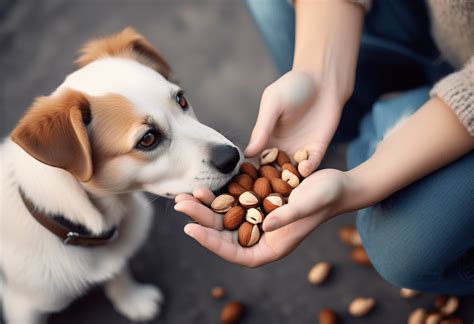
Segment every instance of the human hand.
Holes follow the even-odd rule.
[[[320,224],[338,213],[341,209],[349,181],[345,173],[337,170],[328,169],[319,171],[304,180],[297,188],[292,191],[287,204],[268,214],[263,223],[264,232],[257,244],[251,247],[241,247],[238,242],[237,231],[231,232],[223,229],[223,215],[214,213],[208,206],[215,197],[209,190],[201,188],[194,191],[193,195],[183,194],[176,196],[175,210],[186,214],[198,223],[187,224],[184,229],[187,234],[195,239],[203,246],[224,259],[228,261],[249,267],[257,267],[281,259],[295,249],[312,230]]]
[[[266,147],[276,146],[292,155],[297,149],[306,149],[309,154],[309,158],[298,165],[298,171],[305,177],[309,176],[319,165],[334,134],[338,125],[344,100],[340,99],[334,82],[324,82],[320,80],[316,80],[307,73],[300,71],[290,71],[266,88],[262,96],[258,117],[248,145],[245,151],[247,158],[257,155]]]

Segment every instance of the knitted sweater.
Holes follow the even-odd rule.
[[[430,96],[438,96],[451,107],[461,122],[466,128],[470,135],[474,137],[474,1],[470,0],[427,0],[428,5],[431,17],[431,32],[437,46],[444,58],[458,70],[442,79],[434,85],[430,92]],[[368,10],[370,10],[371,0],[351,0],[362,5]]]

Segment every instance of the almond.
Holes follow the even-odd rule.
[[[415,297],[420,293],[416,291],[406,288],[401,288],[400,291],[400,296],[403,298],[413,298]]]
[[[277,162],[278,166],[283,167],[283,165],[287,163],[291,163],[291,161],[289,157],[285,151],[279,150],[276,160],[276,164]]]
[[[284,196],[289,196],[292,190],[292,187],[286,182],[279,178],[273,178],[270,180],[273,191],[280,194]]]
[[[243,174],[236,175],[233,180],[234,181],[236,182],[246,190],[252,190],[253,186],[253,179],[247,174],[243,173]]]
[[[408,320],[408,324],[424,324],[427,316],[427,313],[425,309],[421,308],[418,308],[416,309],[410,313]]]
[[[281,174],[281,172],[274,167],[269,165],[263,165],[265,166],[261,166],[259,170],[260,175],[270,180],[273,178],[280,178]]]
[[[263,201],[262,206],[263,204],[263,209],[267,214],[280,207],[284,205],[285,201],[284,197],[280,194],[276,193],[272,193],[267,196]]]
[[[451,317],[441,320],[440,324],[462,324],[464,323],[462,319],[458,317]]]
[[[263,177],[256,179],[253,186],[253,191],[262,199],[269,195],[272,191],[272,188],[270,182],[267,178]]]
[[[236,201],[234,197],[228,194],[223,194],[216,197],[211,204],[211,207],[215,213],[225,213],[233,207],[236,203]]]
[[[258,226],[250,223],[249,222],[245,222],[239,227],[238,236],[238,240],[240,245],[244,247],[249,247],[257,243],[260,238],[260,232]]]
[[[260,164],[263,165],[272,163],[276,161],[279,152],[278,148],[274,147],[272,148],[266,149],[261,153],[260,158]]]
[[[245,209],[241,206],[234,206],[224,215],[223,222],[223,227],[228,230],[235,230],[243,223],[245,215]]]
[[[437,309],[439,309],[445,306],[447,301],[447,297],[443,295],[440,295],[435,298],[434,305]]]
[[[459,306],[459,300],[458,298],[454,296],[450,296],[446,301],[445,305],[440,308],[441,313],[442,313],[445,315],[450,315],[457,311],[457,310]]]
[[[243,316],[245,311],[245,307],[241,302],[237,301],[233,301],[226,304],[225,304],[221,310],[220,315],[220,322],[226,324],[230,324],[237,323]]]
[[[300,183],[300,181],[297,175],[286,169],[284,169],[283,171],[282,169],[281,179],[289,184],[292,188],[296,188]]]
[[[353,262],[357,264],[366,266],[370,266],[371,264],[370,260],[364,248],[362,247],[357,247],[353,249],[351,253],[351,258]]]
[[[298,164],[302,161],[307,160],[309,155],[308,156],[308,151],[304,149],[302,149],[297,151],[296,151],[293,157],[295,162]]]
[[[259,224],[263,222],[264,216],[262,212],[258,209],[254,208],[249,208],[246,213],[245,220],[250,223],[255,225]]]
[[[351,226],[344,226],[339,229],[338,234],[341,241],[346,244],[355,247],[362,246],[362,244],[360,236],[358,232],[355,227]]]
[[[240,195],[239,198],[239,202],[243,207],[248,208],[258,207],[261,201],[259,197],[255,192],[251,191],[246,191]]]
[[[323,283],[327,278],[328,277],[332,267],[329,263],[325,262],[319,262],[312,267],[308,273],[308,277],[307,275],[308,281],[312,284],[317,285]]]
[[[240,173],[244,173],[248,175],[253,179],[257,179],[258,175],[258,171],[256,167],[252,164],[248,162],[245,162],[241,164],[240,169]]]
[[[234,196],[238,197],[241,194],[246,191],[246,189],[240,185],[240,184],[234,181],[232,181],[227,184],[227,192]]]
[[[439,324],[442,318],[442,314],[437,312],[433,312],[435,313],[428,314],[424,323],[427,324]]]
[[[355,298],[350,304],[348,310],[351,315],[357,317],[361,317],[365,315],[371,311],[375,305],[375,300],[372,298]]]
[[[287,170],[294,174],[300,179],[302,178],[298,171],[297,167],[290,163],[286,163],[281,166],[282,170]]]
[[[334,311],[330,309],[322,309],[319,313],[319,324],[337,324],[338,320],[337,321],[337,317]]]
[[[212,298],[217,299],[222,299],[225,295],[226,294],[224,288],[220,286],[216,286],[211,289],[211,294]]]

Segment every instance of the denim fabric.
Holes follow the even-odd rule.
[[[357,223],[365,247],[376,269],[389,281],[397,285],[415,289],[449,293],[474,294],[474,154],[473,152],[405,188],[377,205],[359,211]],[[430,35],[428,14],[424,0],[376,0],[365,19],[358,60],[354,93],[344,108],[340,124],[333,142],[352,140],[348,149],[348,164],[351,168],[369,158],[385,132],[401,118],[415,112],[428,98],[428,92],[433,83],[454,70],[442,59]],[[279,72],[284,73],[291,69],[294,47],[294,10],[286,0],[247,0],[248,7],[269,49]],[[380,96],[389,92],[400,92],[404,94],[390,100],[379,100]]]

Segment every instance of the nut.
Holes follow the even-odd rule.
[[[362,247],[356,247],[352,250],[351,254],[351,258],[353,262],[357,264],[366,266],[370,266],[371,264],[370,260],[364,248]]]
[[[267,214],[271,212],[277,208],[282,206],[285,204],[285,200],[283,196],[281,194],[273,193],[271,194],[270,194],[264,199],[262,204],[263,208],[263,209]]]
[[[344,243],[351,246],[356,247],[362,246],[362,244],[360,236],[358,232],[355,227],[350,226],[347,226],[340,228],[338,233],[339,235],[340,240]]]
[[[250,223],[249,222],[245,222],[239,227],[238,236],[238,240],[240,245],[244,247],[249,247],[255,244],[259,241],[260,237],[260,232],[258,226]]]
[[[286,163],[281,166],[282,170],[287,170],[294,174],[300,179],[301,179],[301,176],[298,171],[297,167],[290,163]]]
[[[253,184],[253,179],[247,174],[243,173],[243,174],[236,175],[233,180],[234,181],[236,182],[246,190],[252,190]]]
[[[240,169],[240,173],[244,173],[248,175],[253,179],[257,179],[258,175],[258,171],[256,167],[252,164],[248,162],[245,162],[241,164]]]
[[[315,284],[315,285],[323,283],[327,278],[330,272],[332,267],[329,263],[325,262],[319,262],[312,267],[308,273],[308,277],[307,275],[308,280],[311,284]]]
[[[448,318],[441,320],[440,324],[462,324],[464,323],[462,319],[458,317],[452,317]]]
[[[424,324],[427,314],[426,310],[422,308],[418,308],[411,312],[408,318],[408,324]]]
[[[339,321],[337,321],[337,317],[333,310],[329,309],[322,309],[319,313],[319,324],[335,324]]]
[[[304,149],[302,149],[297,151],[296,151],[293,156],[294,160],[297,164],[304,160],[307,160],[309,155],[308,156],[308,151]]]
[[[216,299],[220,299],[224,297],[225,295],[225,291],[223,287],[219,286],[216,286],[211,289],[211,294],[212,298]]]
[[[223,194],[216,197],[211,204],[211,207],[215,213],[225,213],[229,210],[234,206],[236,202],[234,197],[231,195],[227,194]]]
[[[281,174],[281,172],[274,167],[269,165],[264,165],[260,167],[259,171],[260,175],[270,180],[273,178],[280,178]]]
[[[260,160],[261,165],[269,164],[275,162],[277,158],[279,152],[278,148],[274,147],[272,148],[266,149],[261,153]]]
[[[287,163],[291,163],[291,161],[289,157],[285,151],[279,150],[276,160],[276,162],[280,167],[284,167],[282,166]]]
[[[439,324],[442,318],[442,314],[437,312],[435,312],[428,315],[427,315],[426,319],[424,323],[427,324]]]
[[[233,301],[226,304],[225,304],[221,310],[220,315],[220,319],[221,323],[230,324],[238,322],[243,316],[245,312],[245,307],[241,302],[237,301]]]
[[[272,192],[272,188],[270,182],[267,178],[263,177],[256,179],[253,186],[253,191],[262,199],[268,196]]]
[[[446,301],[445,305],[440,308],[441,313],[442,313],[445,315],[450,315],[457,311],[457,310],[459,306],[459,300],[458,298],[454,296],[450,296]]]
[[[223,227],[228,230],[235,230],[243,223],[245,214],[245,209],[241,206],[234,206],[224,215],[223,222]]]
[[[375,300],[372,298],[355,298],[350,304],[348,310],[351,315],[357,317],[361,317],[365,315],[372,310],[375,305]]]
[[[238,199],[240,204],[244,207],[247,208],[251,208],[259,206],[260,202],[261,201],[259,197],[255,192],[251,191],[246,191],[240,195]]]
[[[403,298],[411,298],[415,297],[420,293],[417,291],[406,288],[401,288],[400,291],[400,296]]]
[[[300,183],[300,181],[297,175],[286,169],[282,170],[281,179],[289,184],[292,188],[296,188]]]
[[[434,305],[437,309],[439,309],[445,306],[447,301],[447,297],[443,295],[440,295],[435,298]]]
[[[248,208],[245,218],[245,220],[250,223],[255,225],[259,224],[263,222],[264,216],[262,212],[258,209],[254,208],[250,208],[249,210]]]
[[[292,187],[286,182],[279,178],[273,178],[270,180],[273,191],[280,194],[284,196],[289,196],[292,190]]]
[[[228,193],[229,193],[234,196],[241,196],[239,195],[246,191],[247,190],[238,183],[234,181],[232,181],[228,183],[227,188]]]

